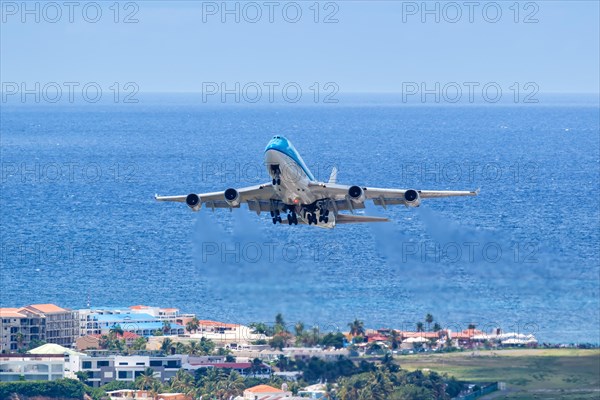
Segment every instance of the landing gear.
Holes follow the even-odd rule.
[[[317,217],[315,213],[309,213],[311,212],[307,213],[306,214],[306,218],[309,225],[313,224],[316,225],[318,224],[317,219]]]
[[[281,171],[278,164],[274,164],[270,166],[271,172],[272,177],[273,176],[272,183],[275,187],[281,184],[281,178],[280,180],[281,172]]]
[[[321,223],[327,224],[329,221],[329,214],[328,203],[325,199],[306,206],[304,207],[305,211],[305,218],[306,222],[310,225],[317,225]]]
[[[298,223],[297,216],[295,212],[292,212],[287,215],[288,225],[297,225]]]
[[[273,224],[281,223],[282,221],[279,210],[272,210],[271,213],[272,220]]]
[[[322,210],[320,215],[319,218],[319,222],[321,222],[328,223],[329,219],[328,217],[329,213],[329,210],[325,210],[327,209],[323,210]]]

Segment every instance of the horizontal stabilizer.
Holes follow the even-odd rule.
[[[336,217],[336,224],[360,223],[377,222],[388,222],[389,220],[388,218],[358,215],[338,214]]]

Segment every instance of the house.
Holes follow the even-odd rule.
[[[33,304],[19,308],[0,308],[0,351],[4,353],[15,352],[20,348],[25,348],[33,341],[44,341],[70,347],[74,345],[76,339],[79,335],[78,316],[77,311],[59,307],[53,304]]]
[[[327,388],[325,384],[320,383],[308,386],[298,392],[298,396],[302,397],[314,399],[325,399],[327,394]]]
[[[23,379],[29,381],[48,381],[65,378],[65,354],[2,354],[0,357],[0,382],[18,381]]]
[[[155,331],[164,329],[164,322],[149,314],[139,313],[118,313],[116,314],[91,314],[87,316],[87,323],[93,325],[94,334],[108,334],[114,327],[119,326],[123,331],[132,332],[138,335],[147,337],[152,335]],[[181,325],[169,323],[169,328],[165,335],[178,335],[185,333],[185,328]]]
[[[143,318],[148,323],[152,323],[160,329],[164,320],[172,325],[178,325],[177,334],[183,334],[179,327],[183,328],[188,321],[196,317],[194,314],[183,314],[176,308],[163,308],[151,306],[137,305],[128,307],[102,307],[83,309],[79,310],[80,326],[81,335],[98,334],[104,333],[98,317],[110,315],[115,316],[112,321],[117,321],[121,318],[124,319],[128,315],[130,320],[141,322]],[[142,315],[143,317],[136,317],[136,315]],[[124,323],[129,321],[121,321]]]
[[[89,349],[98,349],[102,348],[101,343],[103,335],[99,334],[92,334],[77,338],[76,343],[76,348],[81,351]],[[120,340],[125,340],[125,345],[128,347],[132,346],[136,339],[140,338],[141,336],[135,333],[126,331],[121,334],[117,334],[116,338]]]
[[[94,355],[83,354],[69,356],[69,363],[68,368],[70,372],[70,377],[75,377],[77,372],[86,372],[88,376],[88,383],[95,388],[115,380],[117,381],[134,382],[137,377],[144,373],[147,368],[151,368],[154,372],[154,377],[163,382],[167,381],[176,375],[177,371],[182,368],[183,361],[187,356],[178,355],[170,356],[134,355],[130,356],[114,355]]]
[[[242,399],[247,400],[273,400],[286,398],[292,396],[291,392],[280,389],[267,385],[262,384],[246,389],[243,393]]]

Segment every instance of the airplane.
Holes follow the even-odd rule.
[[[377,222],[387,222],[388,218],[361,215],[355,215],[354,211],[365,208],[365,202],[369,200],[385,209],[392,205],[404,205],[408,207],[419,207],[422,199],[461,196],[476,196],[480,191],[447,191],[377,188],[355,185],[342,185],[337,183],[337,170],[334,166],[328,182],[317,181],[291,142],[283,136],[276,135],[268,143],[264,152],[264,160],[272,182],[238,189],[232,188],[217,192],[171,196],[163,196],[155,195],[155,200],[163,202],[184,202],[194,211],[198,211],[203,205],[210,209],[221,208],[229,209],[238,208],[245,202],[250,210],[259,215],[264,212],[270,214],[273,224],[282,223],[286,219],[288,225],[305,224],[325,228],[332,228],[339,224]]]

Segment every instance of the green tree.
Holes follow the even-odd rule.
[[[423,332],[424,330],[424,326],[423,322],[418,322],[416,326],[417,333],[418,332]]]
[[[182,342],[177,342],[175,345],[175,353],[178,354],[187,354],[188,346]]]
[[[148,340],[144,337],[140,337],[136,338],[132,345],[132,349],[137,351],[144,350],[146,349],[147,341]]]
[[[330,332],[325,335],[321,340],[321,345],[325,347],[333,347],[337,349],[340,349],[344,347],[345,336],[340,332],[335,333],[335,334]]]
[[[117,325],[113,325],[109,330],[109,338],[114,339],[119,336],[123,336],[124,332],[125,331],[121,328],[120,324],[115,324]]]
[[[393,351],[394,350],[398,349],[400,347],[401,341],[398,332],[394,329],[392,329],[390,333],[390,340]]]
[[[348,325],[350,329],[350,334],[353,336],[364,336],[366,332],[364,326],[364,322],[357,319],[354,320],[354,321],[348,324]]]
[[[280,354],[275,365],[281,370],[279,371],[286,371],[289,363],[289,358],[284,355]]]
[[[85,384],[87,384],[88,383],[89,375],[87,371],[77,371],[76,374],[77,379],[81,382]]]
[[[170,381],[169,384],[170,388],[177,392],[182,392],[180,393],[188,394],[195,385],[194,379],[191,374],[184,370],[185,369],[180,369],[176,374]]]
[[[215,348],[215,345],[213,341],[204,337],[202,337],[199,343],[200,348],[202,356],[203,355],[207,355],[212,354]]]
[[[275,318],[274,333],[275,334],[282,333],[287,331],[284,319],[282,314],[278,313]]]
[[[249,327],[252,328],[254,334],[261,334],[269,336],[269,330],[266,324],[261,322],[254,322],[249,324]]]
[[[171,350],[174,345],[172,339],[171,339],[167,337],[165,338],[164,338],[161,344],[161,349],[164,353],[168,354],[171,353]]]
[[[289,338],[285,333],[281,332],[282,333],[276,334],[273,337],[269,342],[269,344],[272,348],[281,350],[285,347],[287,347]]]
[[[262,360],[261,360],[258,358],[254,358],[252,362],[251,369],[252,374],[255,376],[260,372],[263,367],[263,365]]]
[[[19,351],[23,346],[25,337],[21,332],[17,332],[19,333],[16,333],[15,337]]]
[[[136,388],[140,390],[150,390],[156,387],[157,382],[159,385],[160,383],[154,376],[154,370],[148,367],[136,378],[135,383]]]
[[[442,330],[442,329],[439,323],[435,322],[437,323],[434,323],[432,330],[435,332],[437,332],[441,330]]]
[[[171,333],[171,324],[169,321],[165,320],[164,319],[162,328],[163,334],[168,335]]]
[[[294,331],[295,329],[295,334],[297,337],[301,337],[304,333],[304,331],[305,327],[303,322],[298,322],[295,324]]]
[[[433,321],[434,321],[434,316],[433,318],[432,314],[428,313],[425,318],[425,322],[427,323],[427,330],[430,331],[430,326]]]
[[[226,379],[219,380],[216,385],[216,389],[215,394],[217,398],[225,400],[242,395],[245,388],[245,383],[243,378],[239,374],[234,371],[229,374]]]
[[[199,327],[199,320],[195,317],[193,317],[186,325],[186,327],[187,331],[191,333],[193,332],[196,333]]]

